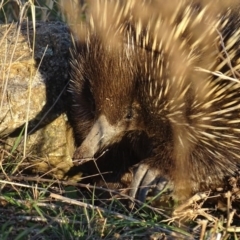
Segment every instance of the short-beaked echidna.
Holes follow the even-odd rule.
[[[73,80],[71,84],[72,95],[76,102],[72,107],[72,118],[76,119],[74,129],[76,136],[81,135],[80,147],[76,150],[74,158],[91,159],[98,153],[108,148],[114,143],[118,142],[130,131],[142,131],[148,136],[146,142],[148,146],[133,175],[131,186],[130,195],[135,197],[139,189],[139,197],[142,201],[151,186],[162,187],[162,177],[173,181],[175,193],[180,197],[185,197],[195,191],[201,190],[201,185],[209,187],[212,183],[218,185],[226,175],[233,175],[240,160],[239,138],[240,134],[240,112],[239,51],[240,18],[234,8],[218,8],[195,1],[173,1],[168,4],[160,0],[136,3],[138,1],[118,1],[119,5],[113,11],[113,20],[109,25],[109,15],[103,11],[100,18],[90,18],[91,25],[80,49],[74,57]],[[100,30],[104,24],[107,35],[106,39],[99,34],[96,25],[102,21]],[[144,11],[140,11],[140,4],[144,4]],[[96,1],[101,4],[113,1]],[[123,3],[132,2],[126,7]]]

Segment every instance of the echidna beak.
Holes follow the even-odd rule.
[[[93,160],[94,160],[94,155],[100,150],[101,150],[112,142],[115,142],[116,138],[119,134],[119,129],[118,129],[110,124],[109,123],[104,115],[101,115],[95,122],[92,128],[89,133],[85,139],[82,143],[80,147],[77,148],[74,154],[73,159],[74,165],[80,165],[88,161]]]

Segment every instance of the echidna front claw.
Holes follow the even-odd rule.
[[[132,182],[130,187],[130,191],[129,193],[130,197],[136,198],[143,202],[144,202],[148,193],[150,189],[154,188],[154,193],[157,194],[164,189],[168,182],[165,178],[160,175],[159,170],[153,169],[149,167],[149,165],[143,163],[139,165],[134,173]]]
[[[130,191],[129,193],[130,197],[131,197],[135,198],[139,187],[141,183],[142,180],[146,174],[147,170],[148,172],[148,167],[144,164],[140,164],[137,168],[135,172],[133,174],[133,179],[130,187]]]

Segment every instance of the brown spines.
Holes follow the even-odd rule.
[[[99,10],[90,18],[88,31],[80,41],[80,47],[73,59],[73,80],[71,84],[72,97],[77,105],[72,107],[72,118],[77,140],[78,149],[75,153],[74,158],[79,160],[92,158],[107,149],[125,139],[130,146],[128,150],[132,149],[133,155],[129,154],[126,158],[129,165],[138,161],[139,165],[133,177],[131,196],[136,196],[137,190],[141,185],[146,187],[139,190],[140,197],[142,201],[151,185],[160,186],[163,176],[175,183],[175,193],[179,196],[186,196],[200,189],[201,182],[206,189],[213,182],[218,185],[226,174],[232,175],[240,158],[239,142],[240,126],[240,104],[238,96],[240,90],[239,79],[239,63],[238,36],[239,16],[230,9],[223,11],[210,5],[192,1],[176,1],[174,6],[169,7],[160,1],[141,1],[145,8],[142,16],[136,1],[118,2],[113,11],[114,21],[109,24],[108,20],[111,14],[107,11],[103,16],[99,15]],[[146,140],[147,146],[145,153],[141,153],[140,144],[142,139]],[[135,147],[131,146],[130,132],[142,132],[134,135]],[[112,6],[113,1],[97,1]],[[117,151],[112,151],[112,157],[120,153]],[[105,31],[102,37],[101,28]],[[132,155],[135,160],[131,162]],[[122,149],[126,147],[125,142]]]
[[[142,87],[140,87],[140,103],[147,113],[146,130],[154,143],[155,149],[155,158],[142,161],[148,170],[155,169],[155,177],[148,181],[157,185],[157,178],[165,174],[175,183],[175,192],[179,197],[186,196],[195,191],[200,190],[200,184],[206,188],[212,184],[219,185],[225,175],[233,175],[240,160],[239,139],[240,116],[239,100],[238,96],[240,89],[239,80],[235,77],[239,75],[239,62],[238,41],[239,31],[232,31],[239,23],[239,18],[234,11],[228,10],[222,15],[213,18],[207,6],[197,10],[190,5],[181,12],[177,12],[174,19],[172,15],[167,17],[173,21],[169,23],[168,29],[163,38],[169,39],[171,44],[161,40],[160,36],[154,33],[161,32],[163,25],[154,25],[148,33],[155,41],[153,54],[149,51],[143,52],[145,60],[149,58],[153,61],[139,62],[140,76]],[[147,178],[147,174],[143,172],[142,181]],[[155,49],[158,45],[162,48]]]

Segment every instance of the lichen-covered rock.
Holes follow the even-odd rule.
[[[46,172],[49,171],[58,177],[63,177],[72,164],[71,158],[72,154],[73,142],[65,114],[67,103],[66,95],[65,93],[68,80],[68,67],[69,49],[71,42],[69,31],[66,25],[59,22],[45,23],[41,22],[36,24],[36,32],[35,39],[32,23],[23,23],[20,29],[17,25],[1,25],[0,28],[1,35],[0,40],[1,44],[0,55],[1,66],[0,71],[0,130],[1,148],[10,152],[15,148],[16,142],[18,146],[16,150],[23,154],[24,157],[31,159],[31,163],[36,171]],[[23,138],[26,121],[28,126],[28,133],[26,143]]]

